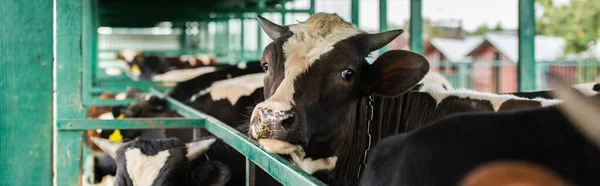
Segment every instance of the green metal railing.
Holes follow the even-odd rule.
[[[134,81],[130,78],[111,81],[111,78],[99,79],[101,75],[97,74],[98,60],[98,37],[96,29],[103,24],[125,25],[134,24],[138,26],[153,23],[159,18],[154,15],[142,16],[136,14],[125,19],[109,18],[101,20],[98,16],[99,12],[108,13],[127,14],[136,9],[125,7],[113,10],[99,9],[96,0],[56,0],[55,40],[56,86],[56,137],[54,141],[55,153],[55,185],[78,185],[81,172],[84,130],[103,128],[147,129],[152,128],[190,128],[203,127],[227,143],[247,157],[247,185],[253,185],[254,163],[285,185],[322,185],[324,184],[294,166],[289,162],[277,155],[266,152],[246,136],[217,120],[170,98],[167,98],[169,105],[187,118],[183,119],[159,118],[143,119],[103,120],[85,119],[87,106],[99,105],[116,105],[129,103],[134,100],[99,100],[93,96],[104,91],[124,91],[127,86],[138,86],[146,88],[154,94],[163,96],[152,82]],[[287,10],[280,8],[265,7],[265,0],[257,0],[258,8],[247,8],[240,4],[240,9],[220,9],[214,12],[217,17],[207,14],[197,14],[197,9],[190,10],[190,17],[185,19],[178,17],[171,20],[179,24],[183,21],[198,21],[203,23],[223,21],[233,19],[240,19],[243,27],[246,14],[280,13],[285,21],[286,13],[307,13],[311,14],[315,12],[315,0],[310,0],[310,8],[301,10]],[[533,28],[534,23],[533,0],[519,0],[519,7],[519,36],[523,41],[519,43],[523,69],[520,73],[529,77],[520,79],[525,90],[532,85],[530,66],[536,62],[530,58],[533,54]],[[411,50],[422,54],[422,0],[411,0],[410,38]],[[257,27],[257,51],[244,51],[244,37],[241,37],[240,50],[244,57],[261,54],[263,32]],[[387,29],[387,2],[380,0],[380,25],[382,31]],[[352,22],[359,25],[359,0],[351,0]],[[459,81],[467,85],[466,72],[458,76]],[[177,54],[193,52],[198,49],[182,48]],[[9,3],[8,8],[17,9],[22,8]],[[51,7],[45,5],[43,11],[52,11]],[[28,166],[22,170],[35,170],[33,166]],[[165,8],[157,6],[158,13]],[[229,28],[223,28],[223,32],[228,32]],[[185,37],[181,37],[181,42],[185,42]],[[228,46],[221,50],[231,50]],[[138,17],[145,18],[139,21]],[[46,135],[52,132],[47,130]],[[178,12],[172,11],[169,14]]]
[[[508,83],[518,88],[517,84],[518,68],[517,64],[509,61],[446,61],[432,61],[431,66],[433,70],[439,72],[445,76],[452,84],[456,88],[475,89],[479,91],[488,91],[500,93],[507,92],[516,92],[517,89],[512,90],[500,91],[499,85]],[[536,81],[533,85],[536,90],[548,89],[545,75],[548,71],[559,75],[569,83],[574,84],[596,81],[597,76],[600,74],[600,60],[593,60],[563,61],[540,61],[535,64],[533,74]],[[477,77],[488,81],[487,83],[475,85]]]

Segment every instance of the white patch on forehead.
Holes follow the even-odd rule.
[[[126,92],[123,92],[119,93],[115,96],[115,100],[125,100],[127,98],[127,94]]]
[[[334,45],[343,40],[364,32],[362,31],[335,14],[315,13],[304,22],[289,26],[289,30],[294,34],[283,44],[283,51],[286,58],[285,65],[285,76],[275,92],[266,102],[281,102],[287,104],[294,104],[293,99],[293,95],[295,91],[293,85],[297,77],[308,70],[310,66],[324,54],[332,50]]]
[[[433,71],[430,70],[419,83],[423,85],[422,89],[420,90],[444,91],[448,90],[452,90],[453,88],[452,84],[442,75],[440,73]]]
[[[103,120],[110,120],[114,119],[113,113],[111,112],[106,112],[108,113],[104,113],[99,116],[98,119]]]
[[[505,101],[513,99],[514,100],[522,100],[535,101],[540,102],[543,107],[554,105],[559,103],[562,101],[555,99],[545,99],[541,98],[531,99],[523,98],[508,94],[498,94],[488,93],[462,89],[446,91],[439,91],[427,89],[422,89],[421,91],[429,94],[435,99],[437,104],[438,104],[443,100],[448,97],[452,96],[456,96],[460,98],[466,98],[478,100],[489,101],[492,105],[494,111],[498,111],[500,107]]]
[[[188,69],[172,70],[165,73],[153,76],[152,79],[153,81],[172,82],[180,82],[187,81],[191,79],[195,78],[201,75],[213,72],[216,70],[216,67],[200,67],[198,68]]]
[[[246,69],[247,67],[247,63],[245,62],[241,62],[237,63],[237,68],[240,69]]]
[[[215,82],[209,87],[201,91],[197,94],[191,97],[193,102],[197,97],[199,97],[208,93],[210,94],[213,101],[224,99],[227,99],[233,106],[241,97],[250,95],[257,89],[263,87],[263,80],[265,73],[259,73],[251,74],[229,79]]]
[[[121,52],[121,56],[128,62],[132,62],[135,57],[139,52],[140,54],[140,51],[139,50],[131,49],[123,49]]]
[[[170,154],[168,150],[161,151],[155,155],[151,156],[144,155],[138,148],[130,148],[125,151],[126,165],[127,171],[132,182],[134,186],[150,186],[154,181],[157,177],[161,169],[164,165],[166,161]]]

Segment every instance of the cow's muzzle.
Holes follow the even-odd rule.
[[[267,138],[280,140],[284,140],[286,134],[285,130],[289,128],[293,123],[295,119],[295,115],[293,111],[279,111],[267,108],[256,107],[253,113],[249,130],[249,132],[252,138],[256,139],[263,138]]]

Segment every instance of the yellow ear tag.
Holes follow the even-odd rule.
[[[140,70],[139,66],[138,66],[134,64],[133,66],[132,64],[131,71],[136,72],[140,72]]]
[[[122,141],[123,138],[121,134],[119,129],[115,129],[113,133],[109,136],[109,140],[112,141],[118,142]]]
[[[124,117],[124,116],[125,115],[121,114],[116,118],[121,119],[125,118]]]

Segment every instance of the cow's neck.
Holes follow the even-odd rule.
[[[491,105],[469,99],[450,99],[442,104],[437,104],[434,98],[427,93],[410,91],[398,97],[386,98],[376,96],[373,102],[374,114],[370,129],[371,141],[371,149],[381,140],[385,138],[399,133],[408,132],[424,126],[430,122],[449,114],[460,112],[483,111],[493,111]],[[335,171],[336,177],[339,183],[343,185],[356,185],[358,182],[358,174],[359,168],[363,161],[365,151],[368,147],[367,121],[368,117],[367,108],[367,102],[368,98],[362,98],[357,101],[355,110],[356,112],[356,119],[348,123],[346,136],[342,141],[336,154],[338,159]]]

